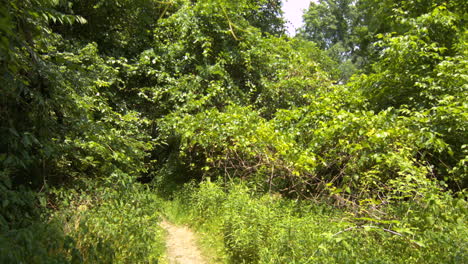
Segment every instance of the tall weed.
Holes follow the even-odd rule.
[[[313,202],[287,199],[278,194],[262,194],[242,184],[230,184],[228,189],[223,184],[206,181],[200,184],[199,188],[190,187],[190,193],[184,192],[182,197],[175,199],[184,205],[185,221],[190,222],[199,229],[220,237],[226,256],[226,262],[233,263],[465,263],[468,259],[464,248],[467,242],[466,213],[466,202],[462,199],[444,197],[427,204],[416,204],[412,202],[400,202],[396,205],[390,204],[383,208],[373,209],[381,211],[366,215],[361,212],[349,212],[324,204]]]

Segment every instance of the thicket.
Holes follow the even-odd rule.
[[[225,189],[234,188],[232,192],[206,183],[189,198],[194,211],[212,191],[217,193],[211,205],[204,207],[210,212],[219,202],[222,217],[241,216],[218,224],[226,229],[225,244],[234,259],[250,262],[306,261],[306,255],[317,260],[346,262],[346,256],[360,252],[364,261],[375,261],[381,252],[387,261],[396,261],[391,252],[401,251],[412,260],[433,262],[440,257],[448,262],[466,258],[464,252],[455,250],[455,244],[466,245],[467,129],[467,56],[466,5],[457,1],[320,1],[305,13],[305,25],[298,37],[285,37],[279,0],[232,1],[222,0],[193,1],[117,0],[0,0],[0,41],[1,100],[0,109],[0,257],[2,262],[155,262],[163,250],[160,231],[156,224],[164,207],[155,192],[171,197],[171,192],[186,182],[208,178],[220,180]],[[362,220],[358,227],[331,239],[342,250],[319,256],[311,251],[333,248],[316,236],[303,245],[297,237],[291,249],[281,248],[285,223],[296,223],[294,234],[322,235],[304,231],[309,227],[314,230],[325,221],[312,216],[316,209],[308,203],[324,203],[337,207],[324,214],[324,218],[349,217]],[[353,251],[357,243],[378,244],[386,245],[371,251]],[[270,221],[277,233],[257,234]],[[275,193],[290,200],[269,201],[266,193]],[[329,225],[330,232],[348,228],[345,224]],[[230,184],[239,180],[250,187],[248,191]],[[400,227],[403,238],[384,230]],[[322,222],[314,226],[306,225],[308,217]],[[234,203],[237,198],[251,205],[252,209]],[[249,223],[255,226],[250,234],[244,228]],[[270,211],[275,219],[263,218]],[[142,184],[151,182],[155,191]],[[443,247],[454,250],[443,254]],[[432,256],[427,250],[437,247]],[[377,228],[359,228],[379,224]]]
[[[208,180],[196,187],[194,183],[188,184],[175,197],[173,204],[165,211],[172,220],[191,225],[199,230],[205,245],[215,251],[221,263],[405,263],[463,263],[467,261],[466,246],[467,229],[464,223],[466,208],[464,200],[445,196],[436,203],[422,207],[410,202],[404,202],[392,207],[375,207],[368,211],[352,212],[321,203],[312,203],[308,201],[287,199],[276,193],[266,193],[244,183],[231,183],[226,186],[223,182],[212,182]]]

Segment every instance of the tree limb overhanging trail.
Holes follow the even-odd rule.
[[[166,220],[161,221],[161,227],[163,227],[168,233],[166,241],[167,250],[166,252],[167,256],[167,260],[169,264],[205,264],[207,263],[202,256],[202,255],[195,243],[195,236],[192,231],[188,228],[184,226],[177,226],[170,223]]]

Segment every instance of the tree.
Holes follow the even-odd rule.
[[[340,80],[345,81],[355,72],[355,67],[351,60],[357,60],[352,56],[356,46],[352,41],[352,27],[356,17],[356,11],[353,0],[323,0],[318,3],[311,2],[310,6],[304,15],[304,26],[300,30],[299,37],[315,42],[319,47],[328,51],[329,56],[337,62],[340,73]]]
[[[323,49],[329,49],[339,43],[344,46],[350,45],[351,25],[355,18],[354,9],[352,0],[321,0],[319,3],[311,2],[309,8],[304,15],[304,26],[300,31],[301,36],[318,44],[319,47]]]
[[[284,25],[284,21],[282,17],[281,0],[256,0],[257,8],[251,11],[247,16],[247,20],[249,20],[251,25],[258,28],[263,32],[275,35],[280,35],[284,34],[285,30]]]
[[[97,42],[100,53],[117,57],[123,56],[129,58],[137,55],[149,47],[154,39],[154,35],[151,30],[156,26],[158,20],[163,16],[170,14],[176,6],[175,2],[169,1],[165,2],[161,1],[147,0],[112,0],[108,1],[100,0],[73,0],[58,7],[60,11],[82,15],[89,23],[74,26],[59,24],[53,24],[53,29],[67,39],[71,39],[81,41],[86,43],[93,42]]]
[[[385,0],[381,1],[373,0],[322,0],[317,3],[312,2],[309,8],[304,15],[304,26],[300,31],[300,36],[307,39],[316,42],[322,49],[330,50],[331,56],[341,63],[345,63],[349,58],[356,67],[367,71],[372,63],[378,60],[381,49],[374,44],[378,41],[377,34],[395,33],[400,34],[407,32],[411,28],[402,20],[415,18],[430,12],[433,7],[443,5],[450,11],[462,16],[461,10],[467,9],[465,5],[459,1],[429,0],[431,1],[405,1]]]
[[[466,32],[466,23],[463,19],[464,10],[459,6],[445,3],[427,6],[416,5],[416,11],[410,9],[400,9],[400,15],[395,17],[396,21],[404,31],[377,35],[380,40],[377,44],[380,51],[380,59],[373,63],[369,73],[358,77],[351,83],[369,99],[369,107],[377,111],[383,111],[389,108],[405,109],[402,111],[413,117],[417,127],[435,133],[440,139],[431,138],[428,142],[425,150],[420,153],[436,166],[436,176],[450,183],[451,187],[456,190],[467,188],[466,169],[467,152],[462,142],[466,142],[467,118],[466,113],[468,109],[465,101],[468,93],[467,85]],[[428,12],[413,18],[407,17],[424,11]]]

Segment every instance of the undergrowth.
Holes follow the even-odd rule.
[[[98,182],[94,181],[84,182],[74,188],[53,189],[49,191],[48,209],[38,203],[46,200],[31,193],[28,197],[26,192],[10,191],[9,195],[17,195],[7,200],[29,205],[38,200],[37,206],[33,208],[24,208],[25,212],[15,212],[15,215],[28,215],[27,221],[23,220],[23,225],[11,226],[1,223],[0,236],[0,263],[157,263],[165,250],[164,241],[164,232],[159,225],[162,200],[152,191],[124,175],[115,174],[103,181]]]
[[[391,204],[383,208],[375,208],[373,214],[365,214],[359,211],[341,210],[329,205],[315,201],[304,201],[287,199],[278,194],[263,194],[241,183],[225,185],[206,181],[197,186],[189,184],[175,196],[174,200],[166,205],[166,214],[178,223],[188,223],[200,231],[205,246],[220,255],[218,260],[227,263],[466,263],[468,259],[466,252],[467,241],[466,214],[466,202],[462,199],[446,197],[442,200],[425,204],[413,202],[400,202],[396,205]]]

